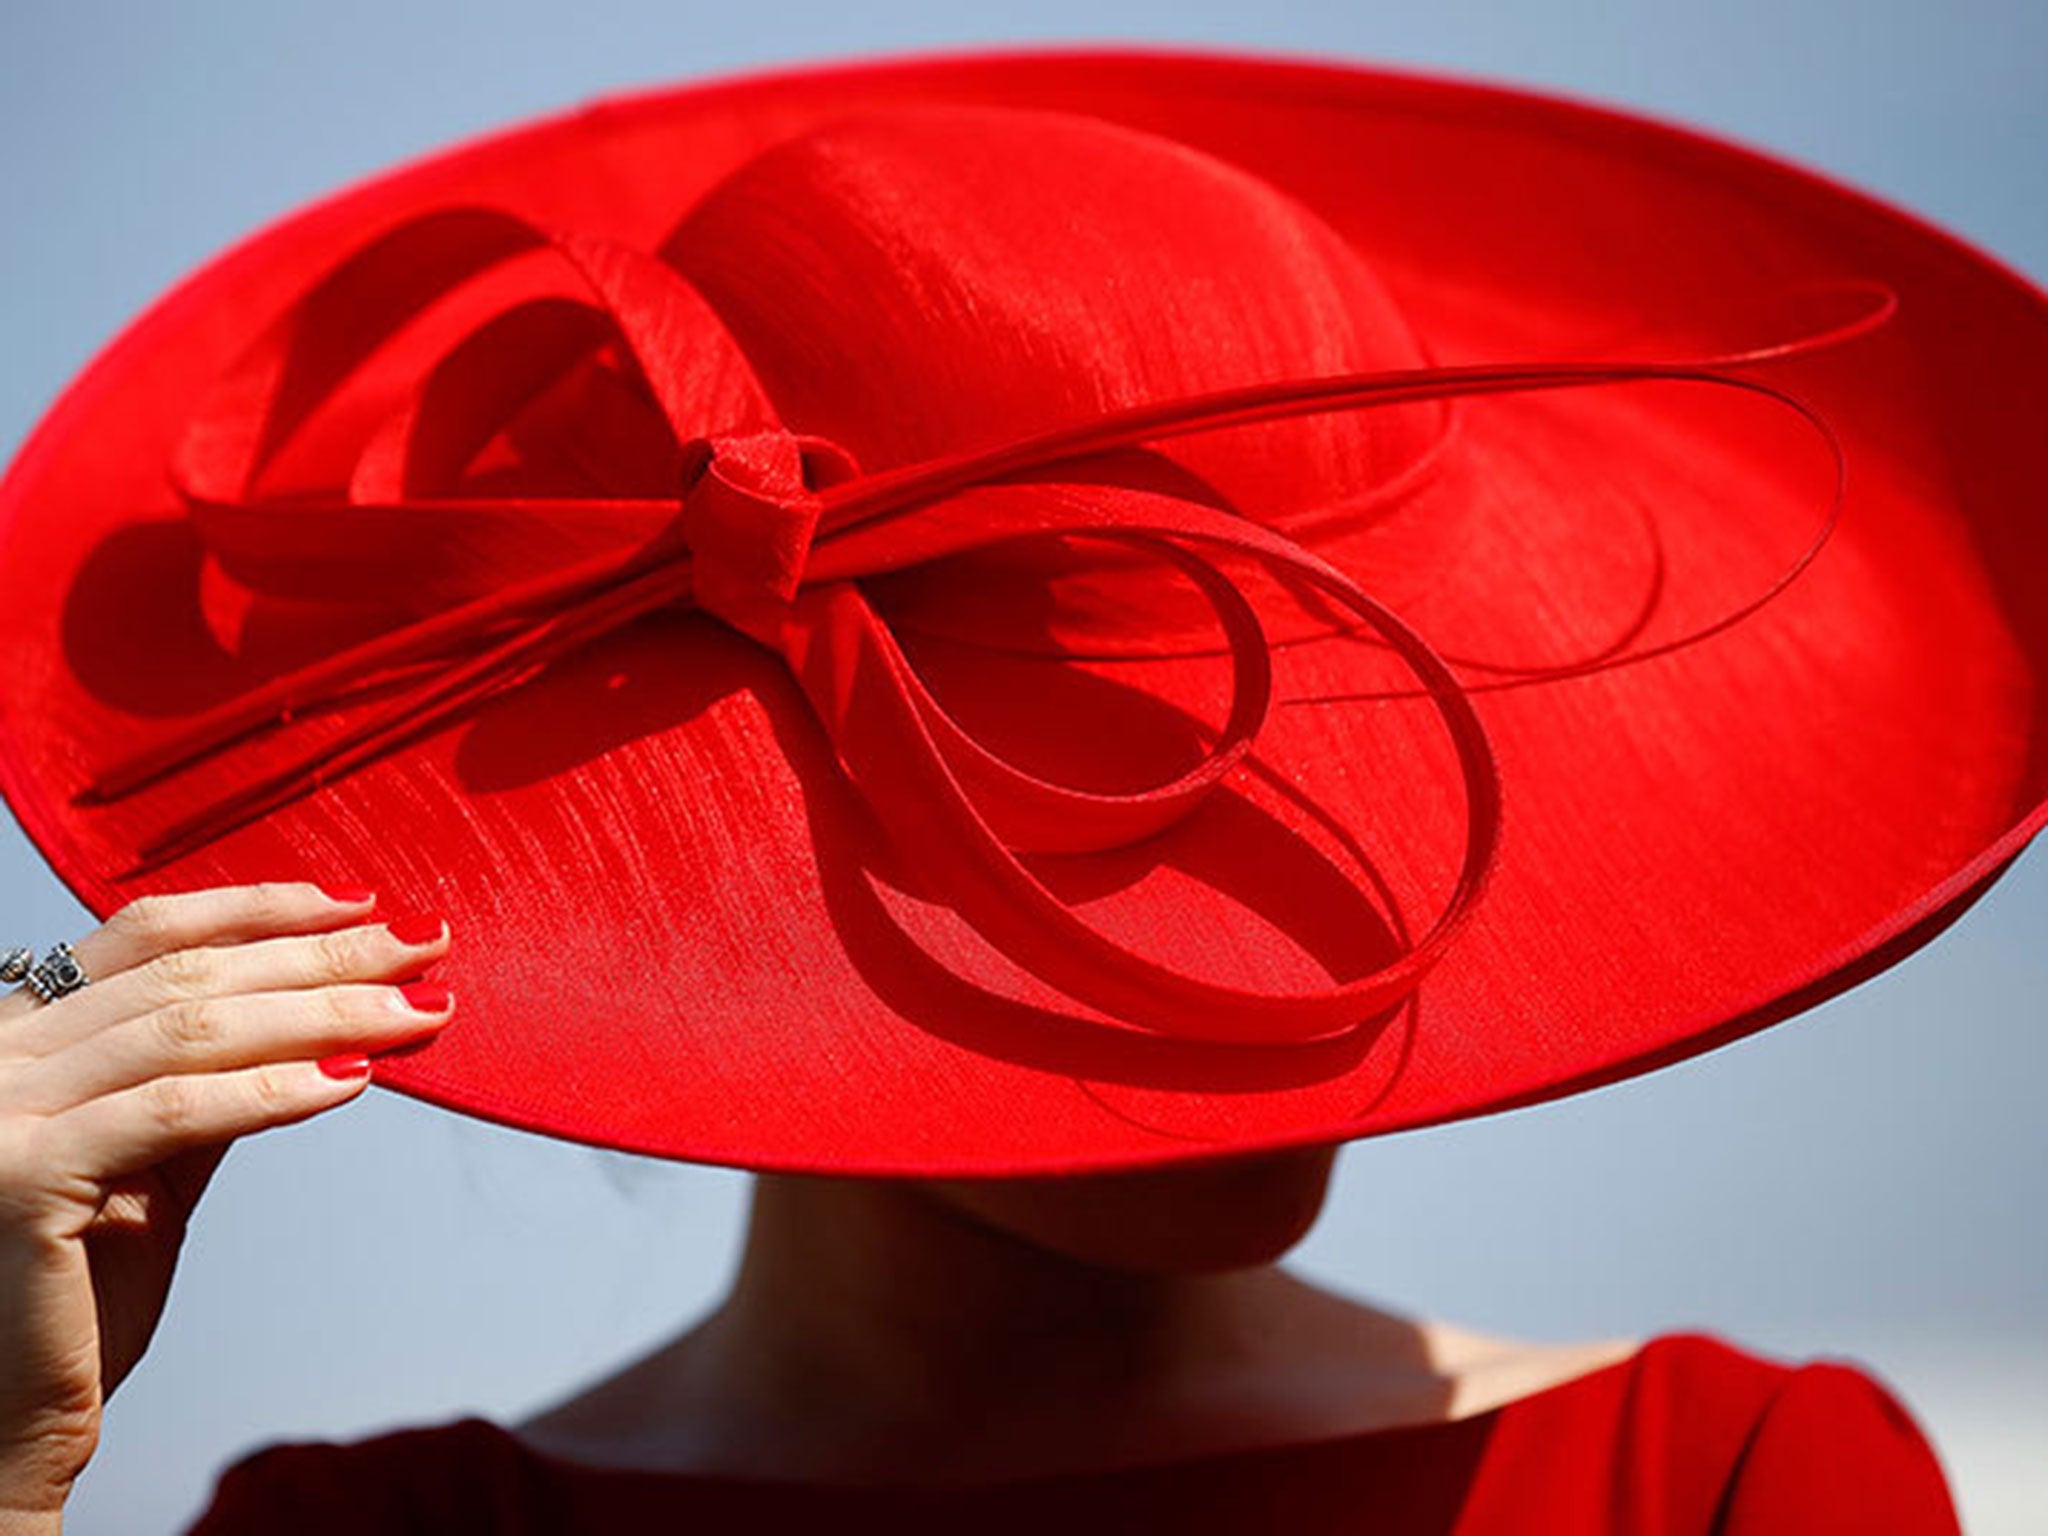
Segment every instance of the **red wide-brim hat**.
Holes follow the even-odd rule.
[[[419,161],[279,222],[154,305],[62,396],[0,487],[0,783],[29,833],[88,906],[254,877],[346,880],[453,919],[457,1027],[376,1067],[384,1085],[502,1123],[641,1152],[768,1169],[955,1176],[1132,1168],[1359,1137],[1551,1098],[1688,1056],[1826,999],[1928,940],[1984,890],[2043,822],[2048,308],[2023,280],[1911,217],[1760,156],[1640,119],[1490,87],[1270,60],[1116,53],[959,57],[780,73],[610,101]]]

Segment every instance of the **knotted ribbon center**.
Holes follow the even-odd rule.
[[[779,652],[790,607],[800,588],[823,506],[806,481],[803,445],[792,434],[773,430],[694,442],[685,449],[685,481],[678,527],[692,557],[692,595],[696,606]]]

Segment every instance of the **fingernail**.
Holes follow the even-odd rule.
[[[324,896],[332,902],[347,905],[361,905],[375,901],[375,892],[369,887],[350,884],[322,884],[318,887]]]
[[[417,914],[394,919],[386,924],[388,930],[399,942],[411,946],[420,946],[434,943],[442,936],[445,926],[444,919],[437,914]]]
[[[409,1008],[417,1012],[427,1014],[438,1014],[448,1011],[452,1004],[452,992],[446,985],[430,982],[414,982],[398,988]]]
[[[318,1061],[319,1070],[329,1078],[340,1080],[351,1080],[366,1077],[370,1074],[370,1061],[367,1055],[359,1054],[329,1056]]]

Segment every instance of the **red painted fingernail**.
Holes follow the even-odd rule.
[[[399,989],[409,1006],[415,1011],[428,1014],[437,1014],[448,1011],[452,1004],[452,992],[446,985],[430,982],[415,982],[403,986]]]
[[[436,914],[417,914],[394,919],[386,924],[390,933],[403,944],[415,946],[431,944],[441,937],[445,927],[444,918]]]
[[[318,1064],[320,1071],[331,1079],[350,1080],[366,1077],[370,1074],[370,1061],[367,1055],[352,1054],[331,1056],[320,1060]]]
[[[375,893],[370,887],[348,884],[323,884],[319,887],[323,895],[336,904],[357,905],[369,903],[375,900]]]

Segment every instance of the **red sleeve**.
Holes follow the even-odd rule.
[[[229,1466],[217,1479],[212,1500],[187,1536],[363,1536],[471,1536],[531,1529],[537,1512],[547,1514],[551,1505],[483,1425],[468,1423],[404,1431],[347,1445],[316,1442],[276,1445],[253,1452]]]
[[[217,1477],[211,1501],[187,1536],[250,1536],[266,1530],[291,1530],[299,1536],[324,1536],[335,1529],[336,1510],[321,1486],[323,1479],[309,1475],[304,1447],[280,1446],[252,1452],[233,1463]]]
[[[1755,1427],[1730,1484],[1719,1531],[1724,1536],[1936,1536],[1958,1536],[1960,1528],[1940,1465],[1920,1429],[1896,1399],[1872,1378],[1845,1366],[1815,1363],[1790,1374]]]

